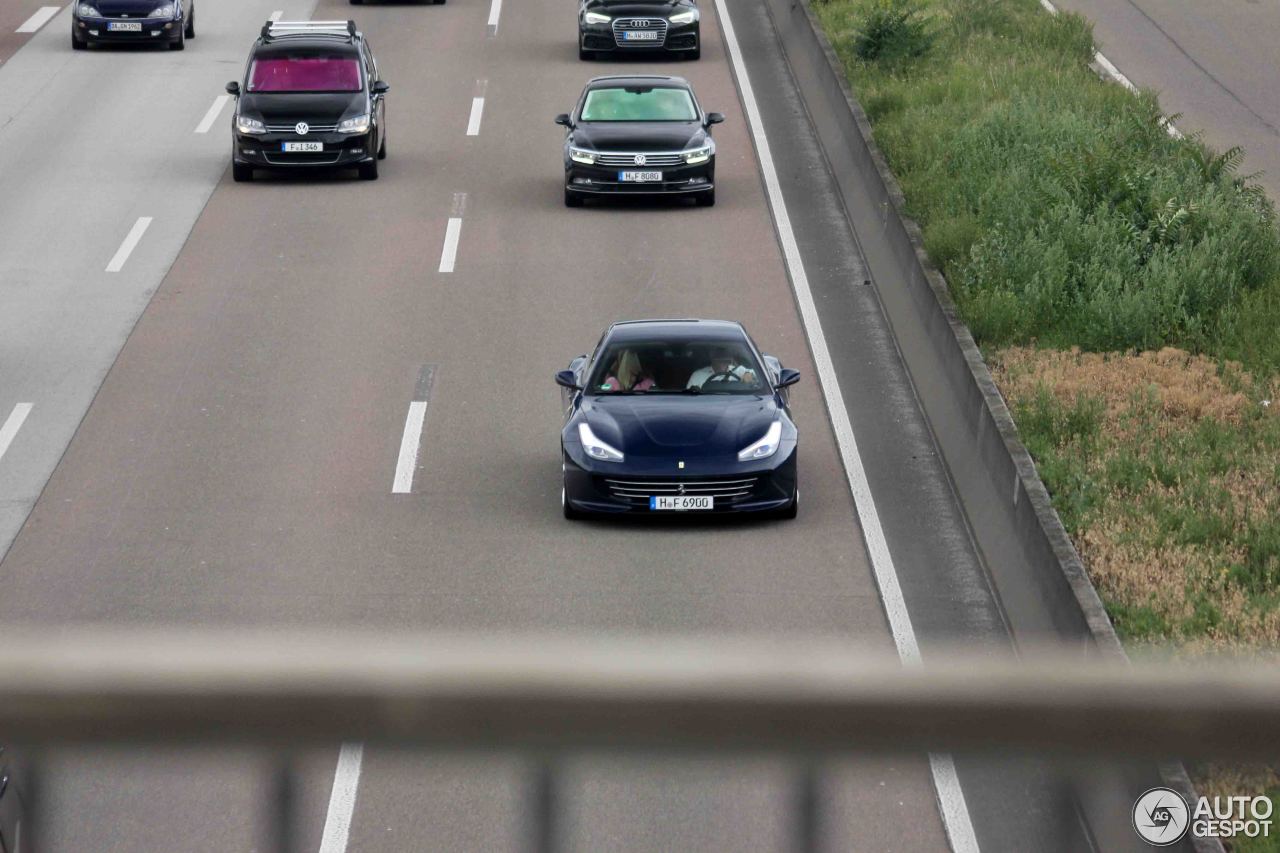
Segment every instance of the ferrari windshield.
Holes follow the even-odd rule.
[[[619,87],[615,88],[598,88],[588,91],[579,118],[582,122],[653,122],[658,121],[689,122],[698,120],[698,112],[690,92],[683,88],[659,87]]]
[[[669,341],[625,341],[611,344],[598,360],[587,387],[589,393],[602,395],[619,394],[757,394],[769,387],[766,375],[746,341],[686,340]]]

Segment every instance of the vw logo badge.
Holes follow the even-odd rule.
[[[634,164],[638,166],[642,166],[646,164],[647,160],[646,156],[642,154],[638,154],[634,156]]]
[[[299,122],[295,127],[295,132],[299,135],[304,135],[308,134],[309,130],[309,125],[305,122]]]

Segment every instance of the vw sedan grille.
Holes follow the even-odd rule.
[[[296,123],[292,124],[268,124],[267,127],[268,132],[275,133],[287,133],[296,134]],[[326,133],[335,131],[337,126],[332,124],[326,125],[309,124],[309,128],[308,133]]]
[[[720,502],[732,503],[751,495],[759,478],[752,476],[740,478],[730,478],[676,479],[664,480],[649,478],[604,479],[613,497],[627,500],[636,505],[648,505],[650,496],[714,496],[718,506]]]
[[[602,153],[597,156],[597,164],[603,166],[631,168],[631,169],[651,167],[666,167],[679,165],[683,164],[683,156],[680,152],[668,153],[636,153]],[[642,162],[638,162],[636,158],[642,158]]]
[[[616,44],[621,47],[649,48],[665,46],[668,26],[668,20],[661,18],[624,18],[615,19],[612,23],[612,28]],[[658,31],[655,39],[635,40],[626,40],[623,35],[623,31]]]

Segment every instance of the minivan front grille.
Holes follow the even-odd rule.
[[[296,122],[291,124],[270,124],[266,125],[268,132],[275,133],[287,133],[296,134]],[[337,126],[332,124],[327,125],[313,124],[308,124],[308,133],[327,133],[335,131]]]

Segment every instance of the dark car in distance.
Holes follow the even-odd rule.
[[[799,371],[784,368],[776,358],[761,354],[740,323],[702,320],[651,320],[615,323],[604,334],[591,355],[579,356],[554,378],[561,387],[566,421],[561,434],[563,476],[562,507],[566,519],[608,514],[760,514],[794,518],[798,510],[797,453],[798,431],[790,416],[788,387],[800,379]]]
[[[236,181],[252,181],[255,169],[355,168],[364,180],[378,179],[378,161],[386,157],[385,96],[390,86],[380,79],[371,47],[352,21],[318,21],[314,22],[268,22],[252,48],[243,81],[228,82],[226,90],[238,99],[233,119],[232,174]]]
[[[589,60],[603,54],[621,54],[645,51],[659,51],[690,59],[699,59],[701,50],[700,31],[700,12],[694,0],[581,0],[579,8],[579,59]]]
[[[166,44],[172,50],[184,50],[186,39],[196,37],[194,0],[85,0],[72,4],[72,49],[85,50],[91,44]]]
[[[563,157],[565,172],[565,206],[578,207],[589,196],[618,195],[691,195],[702,207],[715,204],[715,144],[709,128],[725,119],[719,112],[704,113],[687,81],[680,77],[645,75],[596,77],[587,83],[573,112],[556,116],[556,123],[567,128]]]

